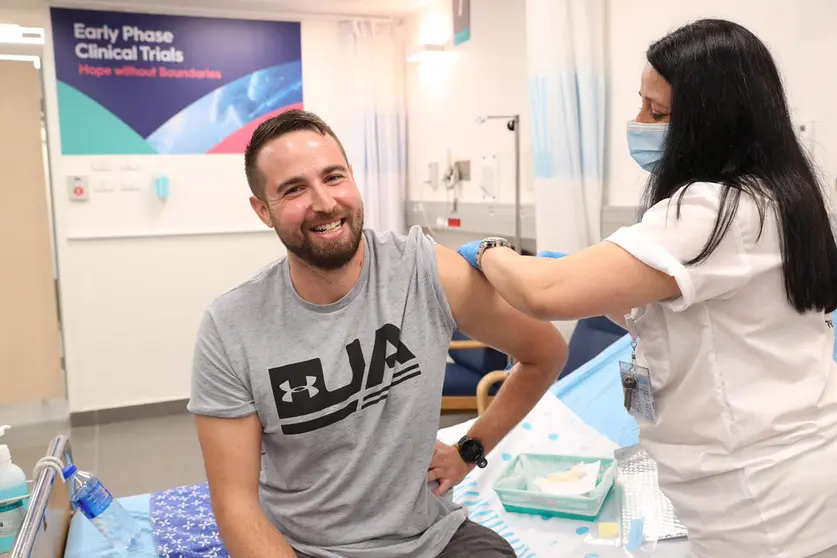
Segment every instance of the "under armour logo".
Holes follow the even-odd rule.
[[[360,409],[361,398],[355,397],[365,389],[367,393],[363,401],[365,406],[381,403],[386,400],[390,389],[400,382],[409,380],[421,374],[417,363],[403,367],[417,358],[401,341],[401,331],[396,325],[385,324],[376,331],[367,375],[367,359],[363,352],[360,339],[355,339],[344,347],[351,372],[351,381],[335,389],[329,389],[325,382],[326,376],[321,359],[315,358],[269,369],[270,382],[279,418],[283,420],[307,417],[331,408],[329,413],[305,420],[282,425],[282,432],[287,435],[296,435],[320,429],[341,421]],[[386,373],[400,364],[399,370],[390,375]],[[308,396],[293,397],[295,393],[307,392]],[[395,348],[395,352],[389,355],[391,348]],[[405,374],[403,378],[397,374]]]
[[[314,397],[319,393],[319,389],[314,386],[317,381],[317,377],[313,376],[305,376],[306,385],[291,387],[290,382],[286,381],[279,385],[280,389],[285,392],[282,398],[282,402],[293,403],[293,394],[305,391],[308,393],[309,399]]]

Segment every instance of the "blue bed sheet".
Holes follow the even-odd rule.
[[[550,391],[554,394],[584,422],[598,431],[622,448],[639,443],[639,428],[635,419],[625,411],[619,368],[619,360],[629,361],[631,356],[630,335],[625,335],[583,366],[559,381]]]

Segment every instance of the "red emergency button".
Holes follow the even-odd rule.
[[[84,190],[82,187],[78,186],[76,187],[75,187],[73,191],[76,196],[81,196],[84,194]]]

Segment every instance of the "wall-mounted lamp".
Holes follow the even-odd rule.
[[[15,44],[44,44],[45,40],[44,29],[35,27],[25,27],[14,24],[6,24],[0,23],[0,43]]]
[[[438,58],[445,53],[444,45],[423,44],[407,58],[407,61],[413,63],[420,63],[432,59]]]

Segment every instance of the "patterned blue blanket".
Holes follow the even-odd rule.
[[[152,494],[150,504],[150,509],[153,532],[159,556],[166,558],[230,558],[220,539],[216,522],[212,512],[208,485],[204,484],[180,487]]]

